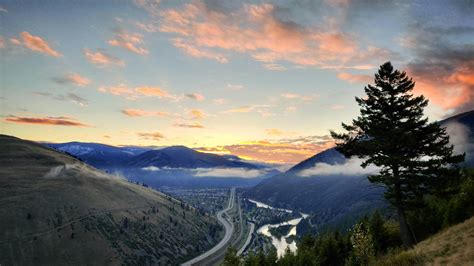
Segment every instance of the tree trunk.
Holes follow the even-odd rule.
[[[398,223],[399,221],[400,232],[404,248],[408,249],[409,248],[413,247],[415,243],[412,232],[411,232],[408,224],[406,218],[405,213],[403,209],[399,207],[398,209],[397,207]]]
[[[397,165],[392,166],[395,181],[394,184],[395,199],[400,230],[400,233],[404,248],[406,249],[410,248],[414,246],[415,242],[413,235],[409,227],[408,223],[406,219],[405,211],[403,207],[401,187],[399,179],[399,169]]]

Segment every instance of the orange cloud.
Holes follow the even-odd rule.
[[[176,99],[176,97],[170,94],[165,90],[158,87],[142,86],[140,87],[136,87],[135,90],[136,92],[145,96],[148,96],[162,98],[169,98]]]
[[[337,76],[339,79],[347,81],[351,83],[361,83],[365,84],[372,83],[374,78],[372,76],[368,75],[360,75],[348,73],[341,73],[337,74]]]
[[[160,133],[158,132],[138,132],[137,135],[142,138],[145,139],[149,139],[158,141],[159,140],[166,137]]]
[[[75,73],[71,73],[63,77],[59,77],[53,78],[54,81],[61,84],[71,83],[77,86],[82,87],[89,85],[92,82],[87,78],[85,77]]]
[[[207,117],[208,116],[203,110],[197,109],[193,109],[188,112],[192,119],[203,119]]]
[[[472,109],[472,103],[474,100],[474,60],[467,60],[463,61],[459,60],[458,62],[450,62],[449,68],[442,64],[437,65],[426,63],[427,64],[422,63],[409,65],[408,72],[413,78],[416,83],[414,91],[427,97],[428,99],[444,109],[455,109],[465,105],[467,109]]]
[[[145,48],[138,46],[143,44],[143,37],[141,34],[135,33],[129,33],[123,30],[117,30],[119,31],[115,34],[115,38],[108,41],[109,45],[121,47],[139,55],[145,55],[149,53],[149,51]]]
[[[286,134],[283,131],[275,128],[270,128],[272,129],[267,129],[265,130],[267,135],[276,136],[280,136]]]
[[[107,93],[118,96],[123,96],[128,99],[132,100],[136,99],[140,97],[150,97],[167,98],[173,100],[179,100],[179,97],[172,95],[165,90],[158,87],[146,86],[139,86],[132,89],[123,84],[120,84],[116,86],[103,86],[98,89],[100,92]]]
[[[100,67],[115,66],[121,66],[121,67],[125,66],[125,62],[122,60],[105,52],[104,50],[99,50],[95,52],[91,51],[91,50],[86,48],[85,50],[84,48],[84,54],[87,60],[91,63],[96,65]]]
[[[45,54],[50,56],[57,57],[61,57],[62,55],[57,51],[50,47],[50,46],[47,41],[38,36],[33,35],[28,32],[24,31],[20,35],[22,41],[16,38],[11,38],[10,41],[12,44],[19,45],[23,45],[27,48],[33,51]]]
[[[288,139],[282,139],[277,141],[263,140],[231,145],[226,145],[222,146],[198,148],[198,150],[223,154],[228,153],[236,155],[243,158],[271,163],[297,163],[314,155],[317,153],[334,146],[334,143],[330,136],[307,136]]]
[[[154,111],[147,111],[139,109],[127,108],[129,109],[125,109],[121,110],[122,113],[128,116],[133,117],[153,117],[151,116],[164,117],[169,115],[169,113],[168,112]]]
[[[89,127],[89,126],[74,119],[69,117],[44,117],[40,118],[30,117],[26,117],[12,116],[13,115],[9,116],[4,120],[7,122],[21,124],[25,124],[48,125],[55,125],[66,126],[85,127]]]
[[[276,15],[277,8],[271,4],[244,4],[241,8],[234,11],[211,9],[202,1],[195,1],[176,8],[167,9],[160,12],[160,31],[174,34],[176,36],[173,40],[174,45],[184,50],[192,56],[209,58],[222,62],[227,62],[228,60],[223,51],[233,51],[241,53],[247,53],[255,59],[262,62],[264,67],[274,70],[282,70],[286,69],[277,62],[284,61],[300,66],[316,66],[324,68],[359,68],[367,66],[367,62],[387,60],[386,55],[392,55],[388,50],[372,47],[362,48],[358,45],[356,36],[351,36],[333,27],[322,27],[318,25],[313,25],[306,27],[279,19]]]

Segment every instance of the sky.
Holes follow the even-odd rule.
[[[315,0],[287,1],[219,1],[215,0],[177,1],[160,0],[80,1],[10,1],[0,0],[0,87],[0,133],[37,141],[62,142],[74,141],[97,142],[115,145],[167,146],[184,145],[203,151],[234,154],[247,159],[276,163],[296,163],[334,145],[328,130],[340,130],[340,122],[349,122],[359,114],[354,98],[363,96],[364,86],[371,83],[379,65],[391,60],[395,67],[408,73],[416,82],[414,93],[424,95],[431,101],[426,113],[432,121],[474,108],[474,2],[470,0],[448,1]]]

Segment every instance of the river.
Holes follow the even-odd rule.
[[[287,239],[291,236],[296,236],[297,230],[296,226],[301,222],[301,220],[306,218],[310,215],[301,213],[301,217],[292,219],[281,223],[275,224],[267,224],[260,227],[257,231],[257,233],[264,235],[272,239],[272,245],[277,249],[277,255],[279,258],[283,256],[288,247],[294,253],[297,249],[296,243],[294,239],[288,244]],[[290,225],[292,226],[287,235],[278,238],[274,236],[270,233],[270,228],[276,228],[285,225]],[[287,209],[275,208],[271,206],[264,203],[249,199],[249,201],[256,204],[258,208],[265,208],[283,211],[290,213],[293,213],[293,211]]]

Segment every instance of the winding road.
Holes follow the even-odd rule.
[[[217,213],[217,218],[220,223],[224,226],[225,230],[225,234],[222,240],[215,246],[206,252],[182,264],[182,265],[186,266],[191,265],[201,265],[206,263],[204,261],[209,259],[220,251],[227,246],[234,232],[234,225],[229,214],[227,212],[231,210],[234,206],[235,200],[235,188],[232,188],[231,191],[227,208],[222,210]]]

